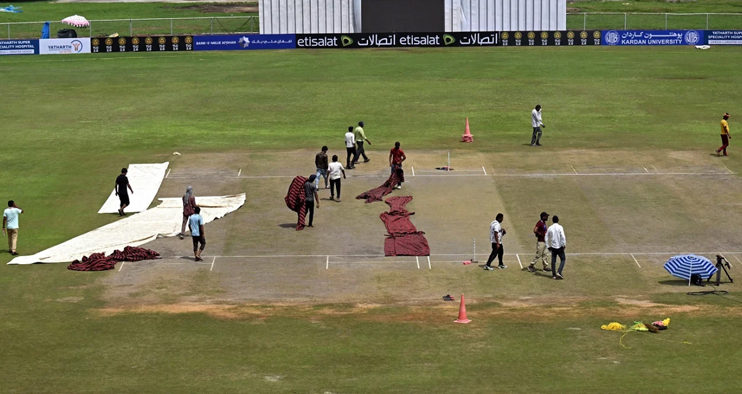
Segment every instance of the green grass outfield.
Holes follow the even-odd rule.
[[[319,51],[277,51],[0,57],[2,107],[0,201],[15,199],[27,212],[21,218],[20,252],[34,253],[115,219],[96,213],[120,168],[128,163],[165,161],[177,150],[184,153],[233,151],[265,155],[279,150],[315,149],[325,143],[340,150],[346,126],[363,119],[374,145],[386,148],[399,139],[407,150],[455,150],[488,154],[529,153],[530,109],[541,103],[549,142],[543,149],[556,155],[575,150],[606,152],[621,149],[651,156],[679,150],[710,154],[719,144],[719,121],[722,111],[732,112],[731,131],[735,137],[742,103],[739,48],[608,48],[596,47]],[[8,254],[0,255],[0,303],[3,362],[0,392],[215,392],[234,391],[257,392],[595,392],[599,391],[728,392],[738,390],[740,304],[741,294],[692,298],[681,293],[653,294],[650,300],[671,306],[672,329],[657,335],[628,334],[619,344],[620,334],[596,330],[611,320],[660,319],[667,312],[659,307],[637,317],[625,307],[604,299],[579,301],[572,309],[559,308],[560,300],[531,310],[509,309],[493,300],[469,306],[476,325],[454,327],[450,309],[389,305],[361,311],[350,305],[288,306],[258,305],[227,318],[198,313],[133,312],[108,316],[97,311],[104,307],[101,278],[113,273],[79,273],[67,271],[64,265],[7,266]],[[725,165],[738,175],[742,170],[742,153],[734,138]],[[476,143],[464,146],[458,142],[468,116]],[[599,293],[600,283],[586,283],[580,294]]]

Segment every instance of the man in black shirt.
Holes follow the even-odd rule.
[[[130,185],[127,176],[127,168],[122,168],[121,173],[116,179],[115,188],[115,194],[119,197],[120,201],[120,208],[118,212],[120,216],[124,216],[124,210],[130,203],[127,188],[127,186],[133,195],[133,190]]]
[[[315,184],[316,175],[312,174],[304,184],[305,202],[306,209],[309,216],[308,227],[313,227],[314,206],[316,201],[316,207],[319,208],[319,199],[317,194],[317,190]]]

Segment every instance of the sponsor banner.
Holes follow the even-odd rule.
[[[344,34],[296,34],[296,48],[350,48],[413,47],[472,46],[494,46],[499,45],[499,32],[469,32],[441,33],[366,33]]]
[[[293,34],[251,34],[247,35],[222,35],[194,36],[194,50],[249,50],[272,49],[292,49],[296,48],[296,36]]]
[[[603,45],[643,45],[647,46],[660,45],[698,45],[705,44],[705,36],[703,30],[611,30],[607,31],[603,31]]]
[[[90,39],[92,53],[131,52],[151,52],[174,51],[193,51],[193,36],[145,36],[137,37],[97,37]]]
[[[710,30],[706,30],[705,33],[708,45],[742,45],[742,30],[726,30],[722,31]]]
[[[44,39],[39,39],[39,54],[72,54],[91,53],[90,38],[84,37],[78,38],[66,38]]]
[[[14,39],[12,40],[0,40],[0,55],[10,55],[33,54],[39,54],[39,40],[35,39]]]
[[[502,46],[578,46],[601,45],[601,31],[597,30],[577,31],[568,30],[570,31],[521,31],[501,32],[501,38]]]

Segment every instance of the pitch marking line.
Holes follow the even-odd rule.
[[[329,268],[329,257],[331,256],[327,255],[326,258],[326,265],[325,269],[328,270]]]
[[[411,169],[413,177],[415,176],[414,166],[411,166]]]
[[[352,257],[381,258],[388,257],[383,254],[358,254],[338,255],[316,254],[268,254],[264,255],[218,255],[212,256],[218,258],[257,258],[261,259],[272,258],[298,258],[303,257],[307,258],[316,257]],[[691,254],[714,255],[720,253],[717,251],[666,251],[664,252],[574,252],[568,254],[574,256],[599,256],[644,255],[665,255],[672,256],[682,254]],[[429,256],[470,256],[472,252],[463,252],[459,253],[452,253],[444,254],[442,253],[432,254]],[[162,256],[160,260],[167,259],[187,258],[191,256],[174,255],[170,256]],[[737,254],[742,254],[742,251],[729,251],[725,253],[732,255]],[[516,254],[514,253],[505,253],[506,256]],[[182,264],[182,262],[177,262],[177,264]]]
[[[516,258],[517,258],[521,271],[523,268],[523,266],[519,257],[519,254],[516,253]]]
[[[706,172],[617,172],[593,173],[578,173],[574,172],[566,173],[527,173],[517,174],[489,173],[485,175],[476,170],[461,170],[454,173],[440,173],[436,172],[428,173],[415,173],[412,167],[413,176],[428,177],[475,177],[480,176],[522,178],[572,177],[619,176],[629,177],[634,176],[715,176],[732,176],[737,174],[733,172],[724,172],[720,171]],[[218,177],[224,179],[232,179],[236,178],[249,179],[277,179],[294,178],[294,175],[242,175],[238,177],[231,175],[223,175]],[[360,174],[352,176],[355,178],[375,178],[379,179],[383,177],[377,174]],[[196,177],[200,175],[186,176],[176,176],[175,174],[173,178]],[[466,171],[472,171],[475,173],[463,173]],[[217,177],[212,175],[202,175],[204,176]]]
[[[242,173],[242,169],[240,168],[238,172],[237,177],[240,177],[241,173]]]
[[[429,270],[432,270],[431,262],[430,257],[431,256],[427,256],[428,266]]]
[[[648,169],[646,167],[642,167],[646,173],[649,173]]]
[[[215,264],[216,257],[213,257],[210,268],[210,270],[208,271],[212,272]]]
[[[630,255],[636,264],[639,268],[643,268],[641,266],[635,257],[633,253],[631,254]]]
[[[125,261],[123,261],[120,266],[118,270],[118,272],[122,272],[121,271],[125,263]]]
[[[417,269],[419,270],[420,269],[419,258],[418,256],[414,257],[416,258]]]
[[[486,171],[484,166],[482,166],[482,170],[485,176],[488,175]]]
[[[168,178],[169,174],[170,174],[171,170],[169,167],[165,176],[165,178]]]

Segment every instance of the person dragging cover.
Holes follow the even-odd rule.
[[[184,239],[185,233],[185,228],[190,216],[195,212],[195,208],[197,205],[195,199],[195,195],[193,191],[192,186],[187,186],[186,191],[182,198],[183,208],[183,217],[182,221],[181,232],[177,235],[181,240]]]
[[[133,190],[129,183],[127,175],[127,168],[122,168],[121,173],[116,179],[115,184],[115,194],[119,197],[120,201],[120,207],[118,211],[120,216],[125,216],[124,210],[130,203],[127,188],[133,195]]]

